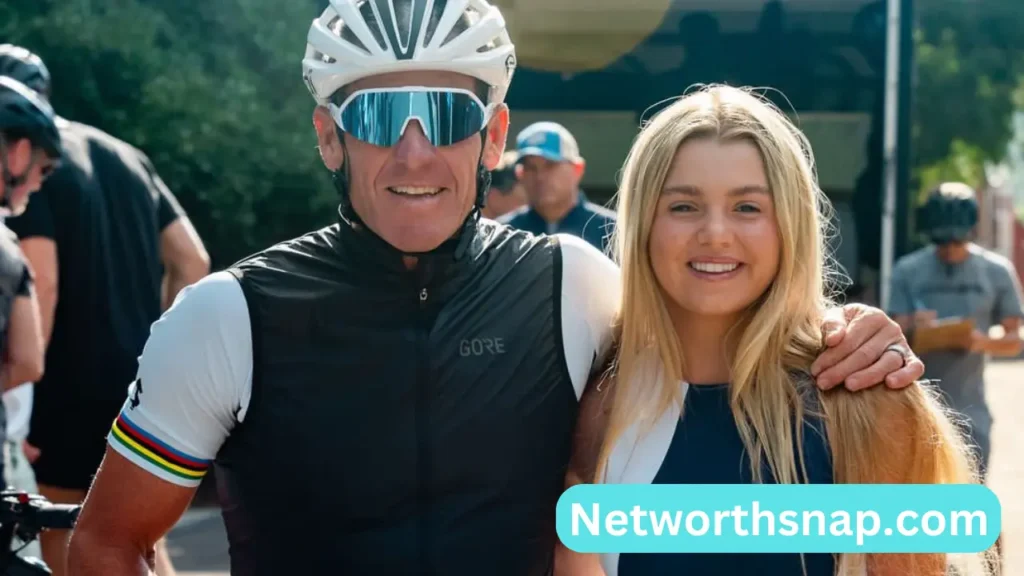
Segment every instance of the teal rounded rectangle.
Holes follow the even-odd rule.
[[[794,485],[698,485],[607,484],[574,486],[561,495],[556,508],[556,530],[562,542],[570,549],[583,553],[974,553],[986,550],[995,543],[1001,528],[1001,505],[995,493],[983,485],[835,484]]]

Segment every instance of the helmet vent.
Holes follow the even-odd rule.
[[[496,37],[487,43],[482,45],[476,49],[476,53],[485,53],[496,49],[503,45],[499,37]]]
[[[424,35],[422,46],[425,47],[429,44],[437,30],[438,25],[447,6],[447,0],[434,0],[431,9],[431,13],[427,21],[427,28]]]
[[[358,9],[363,20],[381,50],[388,50],[388,46],[385,40],[385,34],[381,28],[381,24],[375,11],[369,0],[362,0],[358,5]],[[346,26],[345,33],[348,34],[341,37],[347,39],[354,36]]]
[[[345,26],[340,16],[335,16],[326,27],[330,30],[344,40],[348,42],[362,51],[367,55],[370,55],[370,52],[360,39],[354,34],[353,34],[349,28]],[[336,59],[327,55],[323,60],[327,63],[335,63]]]
[[[441,45],[442,48],[457,38],[469,28],[476,24],[481,19],[481,14],[474,7],[467,7],[463,13],[463,17],[452,29]]]

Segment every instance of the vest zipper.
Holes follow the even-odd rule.
[[[429,293],[426,287],[422,286],[419,292],[418,379],[416,390],[416,431],[417,453],[417,476],[419,480],[417,484],[418,522],[418,534],[420,574],[433,574],[430,558],[428,536],[432,528],[428,521],[430,511],[428,483],[430,476],[430,457],[427,436],[429,426],[428,422],[429,374],[429,342],[430,320],[428,304]]]

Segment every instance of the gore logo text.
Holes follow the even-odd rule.
[[[505,354],[504,338],[475,338],[473,339],[465,339],[460,342],[459,352],[462,357],[472,356]]]

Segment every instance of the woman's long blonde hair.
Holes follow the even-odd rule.
[[[622,270],[622,305],[617,328],[617,348],[611,372],[613,402],[596,469],[599,482],[616,441],[633,425],[645,429],[673,405],[681,406],[680,385],[685,373],[680,344],[650,262],[648,245],[661,190],[681,144],[695,138],[753,142],[760,152],[775,208],[780,241],[780,260],[776,277],[766,293],[747,310],[733,332],[735,351],[731,358],[730,403],[742,439],[750,456],[752,477],[760,483],[765,464],[778,483],[797,483],[803,477],[801,422],[806,412],[805,394],[818,394],[833,457],[835,483],[969,483],[977,479],[963,436],[929,388],[915,385],[898,392],[879,386],[853,394],[841,387],[825,394],[799,382],[809,381],[810,365],[823,349],[821,322],[831,302],[827,295],[827,229],[831,207],[817,184],[812,154],[806,138],[775,106],[748,90],[712,85],[683,97],[656,115],[639,134],[627,158],[618,195],[618,219],[613,246]],[[919,574],[937,560],[934,556],[885,556],[893,570]],[[852,557],[844,560],[850,566],[864,560]]]

